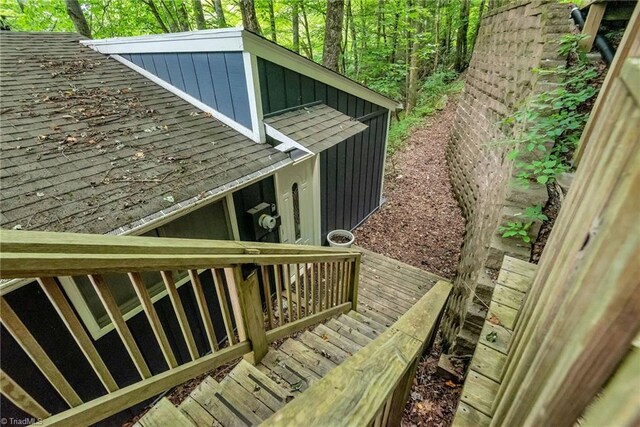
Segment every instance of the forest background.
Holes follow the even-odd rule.
[[[394,152],[423,117],[444,106],[448,95],[461,89],[457,76],[466,69],[474,45],[482,15],[493,8],[501,6],[506,0],[0,0],[0,16],[2,29],[16,31],[75,31],[87,37],[98,38],[142,35],[241,26],[403,103],[405,110],[396,115],[390,134],[390,151]]]

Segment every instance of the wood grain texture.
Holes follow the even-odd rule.
[[[133,285],[135,291],[139,299],[152,330],[169,368],[175,368],[177,364],[176,358],[170,345],[163,327],[158,316],[149,294],[140,274],[141,273],[129,273],[129,277]]]
[[[4,298],[0,296],[0,306],[1,320],[3,325],[18,343],[22,349],[29,357],[61,396],[72,408],[82,404],[82,401],[76,392],[67,381],[59,370],[27,328]]]
[[[23,411],[32,416],[39,419],[43,419],[49,417],[51,414],[45,409],[34,399],[18,384],[10,377],[5,372],[0,370],[0,387],[2,395]]]
[[[118,386],[94,345],[71,306],[58,285],[53,278],[44,277],[38,279],[39,284],[51,302],[53,306],[69,330],[71,334],[96,374],[105,387],[108,392],[117,390]]]
[[[171,271],[160,271],[161,275],[170,300],[176,316],[185,341],[191,358],[193,360],[197,359],[199,355],[195,340],[180,297]]]
[[[103,305],[134,364],[142,379],[146,379],[150,377],[151,373],[145,360],[123,317],[119,307],[116,302],[108,286],[101,275],[89,275],[90,280]]]
[[[182,412],[176,408],[165,396],[145,414],[135,425],[139,427],[164,427],[168,425],[179,427],[195,427],[195,424]]]
[[[388,400],[403,376],[414,362],[431,334],[450,291],[451,285],[445,282],[440,282],[393,327],[385,331],[378,340],[374,340],[310,387],[281,410],[265,421],[264,425],[325,425],[340,426],[367,425],[372,422]]]
[[[60,426],[79,425],[90,425],[135,404],[145,400],[201,374],[212,370],[250,351],[250,343],[244,342],[223,349],[213,354],[206,355],[196,360],[180,365],[176,368],[168,370],[145,380],[133,384],[101,397],[85,403],[70,410],[52,416],[44,421],[44,425]]]
[[[217,298],[220,308],[229,344],[232,345],[236,342],[230,311],[227,300],[227,293],[225,289],[223,273],[220,269],[211,269],[214,284],[216,291]]]
[[[200,278],[197,270],[190,270],[188,272],[192,285],[200,314],[211,350],[212,351],[216,351],[219,347],[213,324]]]

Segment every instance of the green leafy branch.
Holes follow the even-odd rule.
[[[519,238],[526,243],[531,243],[531,237],[529,234],[530,229],[536,221],[542,222],[548,220],[548,217],[542,213],[542,208],[539,204],[535,206],[531,206],[526,208],[524,213],[522,213],[522,221],[509,221],[504,225],[500,226],[499,230],[504,238]]]

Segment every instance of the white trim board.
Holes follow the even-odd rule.
[[[266,134],[276,140],[281,142],[281,144],[275,146],[274,148],[282,152],[286,152],[294,149],[298,149],[307,153],[311,154],[315,154],[307,148],[301,144],[279,131],[268,124],[264,124]]]
[[[259,126],[255,129],[250,129],[245,127],[234,120],[224,115],[215,109],[205,104],[199,100],[174,86],[150,72],[117,54],[113,54],[111,57],[126,66],[134,70],[158,85],[189,103],[198,109],[210,114],[215,118],[236,131],[256,142],[260,142],[260,135]],[[252,113],[252,124],[254,124],[253,115]]]
[[[233,28],[165,34],[146,36],[116,38],[99,40],[81,40],[82,44],[104,54],[146,53],[209,52],[243,51],[285,67],[363,99],[391,110],[403,109],[403,105],[348,78],[330,70],[308,59],[285,48],[241,28]]]

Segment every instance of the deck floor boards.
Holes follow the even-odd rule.
[[[272,346],[257,367],[243,360],[219,383],[208,377],[177,409],[196,425],[217,425],[230,426],[253,425],[265,419],[349,357],[381,334],[409,309],[442,278],[370,251],[362,250],[363,254],[359,280],[358,309],[327,320],[311,329],[284,340],[279,346]],[[292,292],[292,305],[296,306],[297,296]]]

